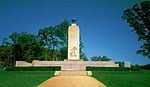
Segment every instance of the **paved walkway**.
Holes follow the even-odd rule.
[[[49,79],[38,86],[39,87],[106,87],[105,85],[94,78],[90,76],[85,75],[84,72],[75,71],[73,72],[74,71],[69,72],[68,70],[68,75],[70,76],[67,76],[67,71],[64,72],[64,70],[59,76],[55,76]],[[75,76],[73,75],[70,74],[75,74]]]

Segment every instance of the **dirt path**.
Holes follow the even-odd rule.
[[[79,72],[79,70],[77,75],[77,72],[72,72],[73,71],[69,72],[63,72],[58,76],[53,77],[44,82],[37,87],[106,87],[105,85],[94,78],[90,76],[87,76],[83,73],[85,72]],[[71,74],[75,74],[76,75],[72,75],[71,77]],[[67,76],[68,74],[69,76]]]
[[[54,77],[49,79],[43,83],[38,86],[39,87],[107,87],[105,85],[94,78],[89,76],[56,76]]]

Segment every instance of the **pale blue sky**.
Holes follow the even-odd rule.
[[[2,38],[8,37],[11,33],[16,32],[26,32],[34,34],[37,34],[39,29],[52,25],[54,25],[58,24],[64,20],[65,19],[70,20],[75,17],[78,21],[77,20],[77,25],[79,25],[81,33],[82,40],[85,46],[84,51],[88,57],[88,58],[92,56],[101,56],[105,55],[109,57],[114,61],[129,61],[135,64],[146,64],[150,63],[150,59],[144,57],[136,54],[136,50],[140,48],[139,47],[141,43],[137,41],[137,38],[135,33],[131,32],[132,27],[129,27],[127,23],[121,19],[122,14],[125,9],[130,8],[136,3],[145,0],[0,0],[0,43],[2,43]]]

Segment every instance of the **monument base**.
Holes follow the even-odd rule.
[[[81,59],[64,59],[64,61],[84,61]]]
[[[35,60],[29,65],[34,66],[61,66],[61,70],[86,70],[87,65],[88,66],[97,67],[119,67],[119,64],[116,64],[112,61],[88,61],[76,60],[72,61],[74,60],[69,61],[71,60],[63,61],[41,61]],[[24,62],[25,61],[16,61],[16,66],[27,66],[26,62],[25,64]]]
[[[58,76],[91,76],[92,74],[92,72],[90,71],[80,71],[82,70],[78,71],[80,70],[76,71],[71,71],[73,70],[65,71],[67,70],[63,71],[65,70],[61,71],[55,71],[55,74],[53,75]]]

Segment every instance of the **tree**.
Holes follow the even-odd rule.
[[[59,25],[47,27],[47,28],[45,27],[44,29],[40,29],[39,33],[38,34],[39,37],[41,41],[44,45],[44,46],[49,48],[50,50],[49,56],[50,54],[52,59],[53,60],[59,59],[58,58],[57,54],[60,55],[57,51],[61,49],[60,48],[68,47],[67,46],[68,41],[67,38],[67,34],[68,36],[67,32],[68,32],[67,30],[69,26],[69,22],[66,20],[64,20],[64,21],[59,24]]]
[[[11,46],[1,45],[0,46],[0,59],[1,63],[0,66],[5,67],[5,66],[9,66],[12,65],[10,66],[14,65],[15,61],[12,53],[12,47]]]
[[[12,50],[11,43],[8,42],[8,38],[3,38],[3,42],[1,46],[0,44],[0,59],[1,63],[0,66],[4,67],[7,66],[14,65],[15,61],[13,55],[12,51],[13,52]]]
[[[15,60],[22,60],[30,62],[32,62],[32,60],[38,59],[38,55],[39,57],[41,50],[42,52],[42,48],[40,44],[39,43],[37,36],[33,35],[34,34],[30,34],[23,32],[24,33],[20,33],[14,32],[16,33],[12,33],[9,37],[12,41],[12,45],[11,45],[14,57],[17,59]]]
[[[59,53],[60,60],[62,60],[67,59],[68,55],[67,56],[68,50],[68,28],[70,24],[68,20],[64,20],[64,21],[60,23],[60,24],[55,26],[57,30],[57,35],[60,39],[60,41],[61,45],[59,50],[60,54]]]
[[[150,1],[143,1],[145,2],[141,2],[140,4],[136,4],[131,8],[133,9],[126,9],[123,14],[122,19],[127,21],[129,24],[129,26],[133,27],[132,31],[136,33],[138,37],[138,41],[140,41],[144,44],[140,46],[140,48],[137,52],[137,53],[147,57],[150,58],[150,23],[149,25],[150,21]]]
[[[57,36],[58,36],[61,43],[62,43],[61,46],[63,47],[67,47],[68,43],[68,28],[70,24],[68,20],[65,19],[64,21],[59,24],[55,26],[57,34]]]
[[[55,59],[54,58],[54,54],[55,48],[56,50],[59,44],[58,39],[58,37],[56,35],[56,31],[54,27],[51,26],[43,29],[40,29],[39,33],[38,34],[39,38],[40,37],[42,43],[43,41],[44,45],[44,46],[49,48],[50,50],[49,55],[51,55],[51,57],[54,61]]]
[[[110,61],[111,59],[106,56],[94,56],[90,58],[92,61]]]
[[[60,57],[62,61],[65,59],[67,59],[68,55],[67,56],[68,52],[68,47],[64,47],[60,48],[60,52],[59,50],[60,54]]]
[[[86,55],[83,51],[84,45],[81,39],[81,35],[80,37],[80,59],[84,61],[88,61],[88,59]]]
[[[80,53],[80,59],[82,59],[84,61],[88,61],[88,59],[85,53],[81,52],[83,53]]]
[[[106,56],[102,56],[98,59],[101,61],[110,61],[111,59]]]
[[[99,57],[97,56],[94,56],[90,57],[91,61],[99,61]]]

